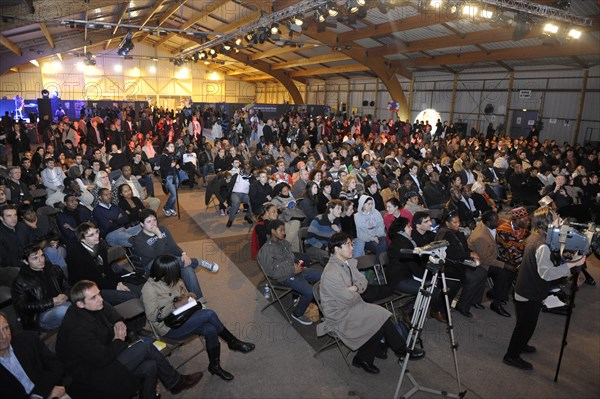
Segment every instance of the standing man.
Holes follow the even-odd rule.
[[[291,315],[294,320],[304,325],[311,325],[313,322],[304,315],[306,309],[313,299],[312,288],[310,283],[314,283],[320,280],[321,275],[321,271],[314,269],[304,267],[304,261],[300,259],[300,254],[295,254],[290,251],[291,244],[285,238],[285,223],[279,219],[269,222],[270,234],[270,239],[263,245],[259,251],[257,259],[269,277],[275,280],[280,284],[290,288],[301,295],[299,301]]]
[[[1,207],[0,210],[0,285],[10,286],[17,275],[22,264],[21,257],[24,249],[20,242],[16,232],[16,227],[18,222],[17,205],[8,204]]]
[[[536,353],[536,347],[529,345],[529,341],[535,331],[543,300],[547,297],[551,281],[569,275],[571,269],[585,263],[586,257],[582,256],[571,261],[563,262],[559,265],[555,265],[551,258],[551,250],[546,243],[546,233],[549,225],[560,225],[560,218],[554,211],[547,207],[541,207],[535,211],[532,221],[532,234],[526,241],[525,249],[515,288],[515,296],[516,324],[506,353],[503,359],[504,363],[523,370],[533,370],[533,365],[520,357],[522,353]]]
[[[231,197],[231,206],[228,219],[226,226],[227,228],[231,227],[239,207],[242,203],[248,205],[248,211],[244,218],[245,221],[251,224],[253,223],[252,216],[252,210],[248,193],[250,189],[250,182],[251,172],[245,168],[249,169],[249,163],[244,166],[244,170],[240,169],[241,161],[237,158],[233,158],[232,164],[233,166],[230,172],[232,176],[230,184],[232,186]]]
[[[121,317],[112,306],[105,304],[99,289],[94,282],[83,280],[74,285],[71,291],[71,295],[74,305],[69,308],[57,336],[56,351],[63,362],[67,371],[73,378],[70,388],[74,397],[97,398],[129,398],[138,390],[140,380],[143,381],[140,398],[151,399],[156,397],[156,387],[158,378],[173,395],[192,387],[203,377],[201,372],[188,375],[181,375],[176,371],[150,341],[138,341],[130,345],[126,342],[127,328]]]

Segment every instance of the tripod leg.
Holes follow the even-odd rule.
[[[444,297],[448,318],[448,333],[450,338],[451,348],[453,355],[453,357],[459,394],[462,391],[459,370],[457,357],[457,353],[458,345],[455,340],[451,313],[450,302],[448,296],[448,291],[445,274],[442,270],[441,277]]]
[[[413,316],[411,320],[411,326],[409,334],[406,340],[407,352],[403,360],[401,373],[399,379],[394,396],[395,399],[399,397],[400,390],[403,382],[404,376],[407,375],[407,367],[411,352],[415,347],[427,317],[431,297],[435,288],[435,284],[437,279],[438,274],[436,271],[429,282],[427,282],[428,269],[424,273],[418,295],[415,301]],[[415,387],[408,396],[419,390],[419,388],[413,378],[410,375],[409,378]]]
[[[557,382],[563,356],[564,350],[567,344],[567,338],[575,299],[577,288],[577,282],[579,274],[579,271],[572,275],[573,279],[571,289],[570,302],[568,306],[564,330],[562,339],[560,352],[555,375],[554,382]]]

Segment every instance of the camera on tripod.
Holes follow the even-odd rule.
[[[600,227],[592,223],[585,224],[566,221],[558,226],[550,225],[547,230],[546,243],[555,256],[559,256],[561,260],[570,260],[575,254],[586,255],[593,253],[596,257],[600,258]]]

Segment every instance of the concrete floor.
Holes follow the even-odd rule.
[[[313,349],[300,333],[314,334],[314,325],[306,329],[295,329],[274,306],[260,312],[266,301],[255,286],[260,277],[257,267],[254,274],[248,272],[251,261],[247,255],[250,238],[247,225],[239,214],[230,230],[225,228],[226,218],[220,216],[212,209],[205,213],[204,191],[184,189],[180,191],[180,219],[159,217],[159,221],[170,228],[176,239],[190,256],[218,262],[220,269],[216,275],[200,269],[198,276],[210,308],[215,310],[226,326],[242,339],[254,342],[258,348],[250,354],[231,353],[225,346],[222,351],[222,366],[236,376],[232,382],[226,382],[207,373],[208,359],[205,353],[198,355],[179,370],[185,373],[201,370],[207,372],[196,387],[177,396],[185,398],[392,398],[398,381],[402,367],[391,356],[386,360],[375,360],[381,371],[380,375],[372,376],[359,369],[348,369],[337,349],[333,348],[315,358]],[[558,383],[553,382],[565,321],[565,316],[542,313],[532,344],[539,348],[537,353],[523,356],[534,364],[534,371],[521,371],[502,364],[503,358],[516,318],[504,318],[489,310],[472,310],[474,317],[470,320],[453,311],[455,337],[460,346],[457,354],[462,386],[469,398],[600,398],[600,288],[584,285],[577,294],[576,302]],[[418,383],[430,388],[458,393],[452,354],[445,325],[431,319],[426,322],[422,335],[427,355],[422,361],[410,362],[409,369]],[[171,363],[178,365],[201,344],[196,341],[171,356]],[[600,261],[594,258],[589,261],[589,271],[600,281]],[[405,377],[400,394],[407,392],[412,386]],[[413,397],[437,397],[420,391]],[[506,310],[515,313],[510,302]],[[173,397],[167,392],[163,392],[163,398]]]

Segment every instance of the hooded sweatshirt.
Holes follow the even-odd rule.
[[[375,237],[385,237],[385,230],[383,218],[380,212],[375,209],[374,201],[371,196],[361,195],[358,204],[358,211],[354,216],[357,232],[357,239],[367,242],[370,241]],[[365,213],[363,209],[365,204],[370,199],[373,203],[370,213]]]

